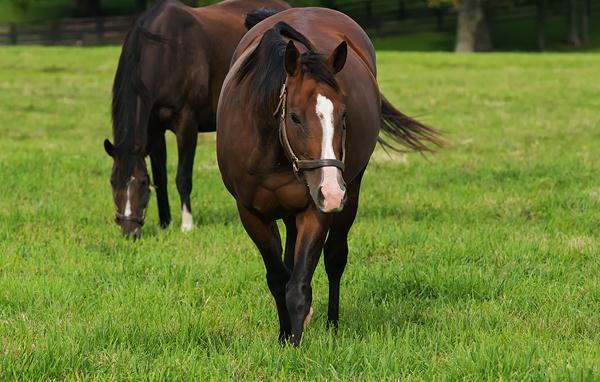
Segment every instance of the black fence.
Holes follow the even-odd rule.
[[[18,24],[0,25],[0,45],[33,44],[56,45],[97,45],[117,43],[122,43],[127,32],[136,18],[132,16],[119,16],[113,17],[59,19],[37,23]]]
[[[428,7],[426,0],[345,0],[341,1],[331,0],[323,0],[329,7],[337,9],[347,14],[359,23],[372,35],[381,36],[405,33],[428,31],[453,31],[456,26],[456,11],[450,6],[435,8]],[[121,43],[134,20],[135,16],[113,16],[107,17],[61,19],[36,23],[0,25],[0,45],[25,44],[95,45]],[[493,8],[492,19],[494,24],[517,20],[530,20],[533,26],[536,21],[537,6],[533,5],[510,6],[508,1],[501,6],[497,5]],[[546,11],[550,14],[566,14],[565,2],[549,1],[550,5]]]

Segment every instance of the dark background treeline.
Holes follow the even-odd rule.
[[[489,51],[494,50],[600,50],[600,0],[289,0],[295,6],[323,6],[340,10],[353,18],[373,36],[378,47],[386,49],[421,50]],[[0,43],[71,43],[89,44],[118,43],[133,18],[155,2],[151,0],[0,0]],[[182,0],[191,6],[202,6],[217,2],[216,0]]]

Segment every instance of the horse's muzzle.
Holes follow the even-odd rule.
[[[322,169],[322,181],[318,188],[316,197],[314,200],[319,210],[324,213],[328,214],[342,211],[347,198],[346,185],[341,175],[340,169],[328,167]]]
[[[323,187],[321,187],[318,192],[317,202],[317,206],[320,211],[327,214],[332,213],[341,212],[347,199],[347,195],[344,188],[334,191],[328,190]]]
[[[135,223],[129,222],[125,222],[121,224],[121,232],[124,237],[133,239],[134,240],[140,239],[142,236],[143,230],[141,225]]]

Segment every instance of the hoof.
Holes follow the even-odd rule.
[[[193,224],[182,224],[181,229],[182,232],[188,232],[192,231],[194,227]]]
[[[313,308],[311,306],[307,315],[304,321],[304,327],[306,328],[310,323],[312,319],[314,312]]]

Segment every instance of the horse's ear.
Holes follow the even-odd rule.
[[[112,143],[107,139],[105,139],[104,142],[104,148],[106,152],[109,156],[114,157],[115,151],[115,149]]]
[[[346,62],[347,56],[347,43],[343,40],[334,51],[329,58],[328,61],[329,66],[330,66],[335,74],[339,73],[343,68]]]
[[[293,76],[297,74],[299,70],[300,66],[300,54],[294,43],[290,40],[286,47],[285,56],[285,69],[289,76]]]

